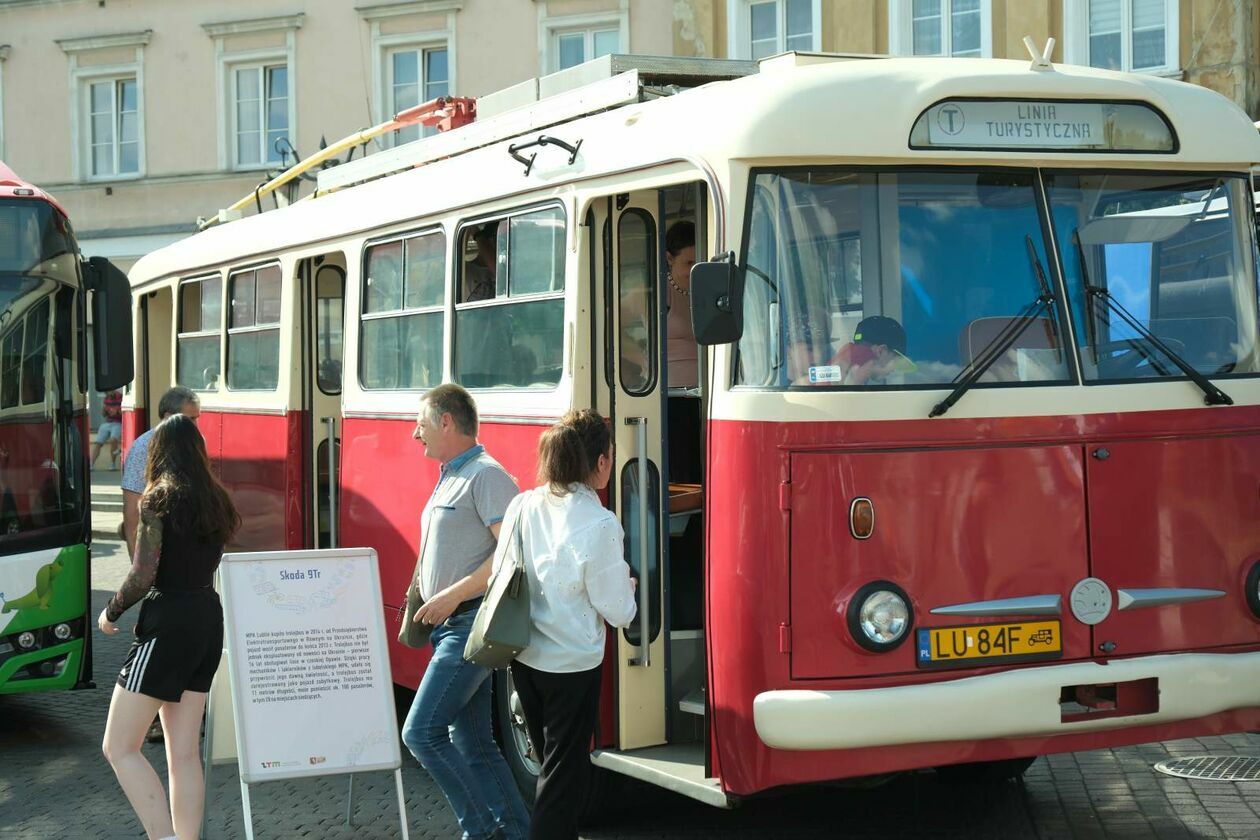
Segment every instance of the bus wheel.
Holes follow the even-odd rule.
[[[494,689],[495,719],[498,738],[505,758],[525,801],[532,804],[540,769],[539,758],[529,737],[519,699],[514,687],[510,667],[494,671]]]
[[[984,784],[1019,779],[1036,760],[1036,756],[1021,758],[941,766],[935,768],[937,775],[942,781],[952,784]]]

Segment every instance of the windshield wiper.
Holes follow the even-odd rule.
[[[1030,261],[1040,292],[1037,298],[1021,310],[968,364],[955,378],[956,387],[947,397],[933,407],[928,416],[934,418],[944,415],[986,371],[1007,351],[1032,323],[1045,313],[1050,313],[1052,318],[1055,299],[1030,235],[1025,235],[1025,241]]]
[[[1159,351],[1203,391],[1205,405],[1234,405],[1232,398],[1209,380],[1182,357],[1171,349],[1117,301],[1105,287],[1095,285],[1091,282],[1082,246],[1075,232],[1072,237],[1081,257],[1082,282],[1088,299],[1086,316],[1087,328],[1093,324],[1095,302],[1100,300],[1143,340]],[[1163,373],[1162,367],[1151,353],[1143,348],[1136,340],[1128,340],[1129,344],[1148,359],[1156,369]],[[1088,339],[1093,347],[1097,347],[1096,330],[1087,329],[1091,334]],[[1098,357],[1095,350],[1095,365]]]

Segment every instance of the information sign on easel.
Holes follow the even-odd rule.
[[[394,770],[403,838],[409,838],[376,552],[367,548],[225,554],[219,571],[225,618],[225,634],[246,836],[254,838],[248,786],[262,782],[313,776]]]

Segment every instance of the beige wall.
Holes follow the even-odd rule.
[[[426,0],[395,4],[387,0],[218,0],[211,4],[154,0],[56,0],[0,4],[0,43],[11,46],[3,70],[2,124],[5,160],[24,177],[49,188],[65,204],[78,228],[124,265],[142,254],[126,254],[127,247],[158,247],[157,235],[171,239],[191,231],[193,220],[232,203],[265,179],[265,171],[233,172],[223,162],[230,157],[220,90],[224,74],[216,58],[217,42],[204,25],[302,14],[300,26],[294,30],[290,90],[296,111],[292,141],[303,156],[317,150],[322,136],[331,142],[373,123],[384,110],[374,65],[379,49],[371,20],[356,7],[404,6],[407,13],[377,18],[376,32],[384,38],[427,40],[453,26],[451,71],[456,95],[480,96],[542,73],[543,21],[570,15],[603,14],[618,22],[625,20],[630,51],[671,55],[675,38],[675,0]],[[88,182],[75,167],[72,113],[78,93],[71,85],[71,58],[56,41],[151,31],[142,53],[143,178]],[[285,47],[289,34],[280,30],[223,35],[222,48],[230,52]],[[76,52],[72,61],[82,68],[134,60],[135,45]]]

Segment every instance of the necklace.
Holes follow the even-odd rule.
[[[672,276],[668,276],[668,280],[671,287],[682,296],[687,297],[689,296],[689,290],[682,289],[675,283]]]

